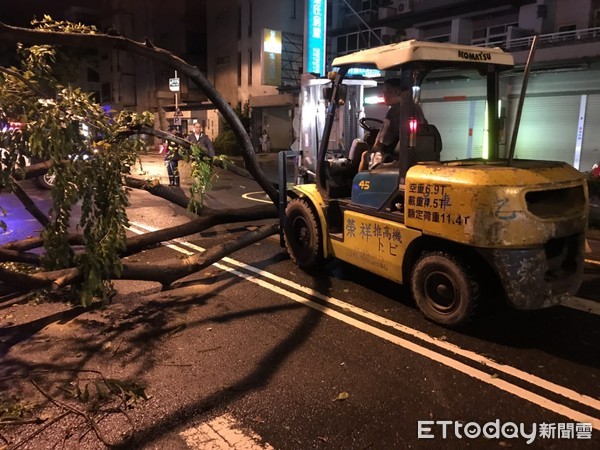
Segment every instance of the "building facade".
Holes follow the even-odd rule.
[[[505,142],[510,139],[528,51],[534,33],[540,36],[523,112],[516,157],[563,160],[586,172],[600,160],[600,51],[600,0],[327,0],[327,62],[338,55],[406,39],[416,39],[500,47],[514,53],[517,67],[503,77],[501,84]],[[252,139],[258,149],[258,137],[265,129],[270,135],[273,150],[288,149],[298,136],[296,124],[304,54],[303,41],[308,0],[222,0],[218,2],[203,0],[181,0],[168,5],[168,15],[163,2],[156,0],[102,0],[98,2],[79,0],[62,17],[95,24],[102,30],[153,44],[168,50],[199,67],[232,107],[249,108]],[[180,91],[175,93],[169,89],[169,79],[177,78],[172,68],[117,50],[100,49],[81,70],[80,77],[85,87],[108,107],[155,111],[158,127],[164,129],[178,121],[185,133],[193,121],[201,121],[213,139],[219,133],[219,116],[203,94],[184,77],[180,77]],[[438,80],[436,89],[422,96],[423,109],[429,120],[438,127],[455,130],[456,142],[444,142],[444,159],[475,157],[482,153],[477,139],[467,139],[478,134],[484,106],[480,99],[469,96],[468,84],[463,79]],[[470,125],[452,122],[456,111],[472,111]],[[365,106],[366,115],[382,113],[375,107]],[[474,144],[465,148],[466,139]]]
[[[289,148],[294,132],[293,128],[302,63],[302,44],[304,25],[304,0],[223,0],[207,3],[208,65],[209,80],[232,107],[249,108],[251,128],[250,132],[253,143],[258,149],[258,138],[264,129],[268,133],[274,150]]]
[[[523,70],[534,33],[540,37],[523,112],[517,146],[517,157],[523,158],[563,160],[586,172],[600,160],[600,50],[600,0],[489,0],[485,2],[470,0],[328,0],[327,62],[338,55],[406,39],[415,39],[485,46],[499,46],[514,54],[517,67],[502,79],[503,146],[500,151],[506,153],[514,123]],[[273,29],[294,35],[303,33],[305,1],[232,0],[208,4],[208,72],[216,87],[232,105],[248,104],[252,118],[252,133],[254,137],[263,129],[267,129],[276,148],[288,148],[294,141],[297,133],[291,124],[297,115],[299,78],[290,77],[276,86],[261,83],[262,29]],[[454,131],[455,142],[445,142],[443,159],[449,159],[481,156],[483,143],[472,136],[484,136],[482,119],[485,106],[480,99],[470,97],[467,84],[458,80],[440,80],[435,90],[422,98],[424,111],[430,121],[439,127]],[[453,122],[465,108],[472,113],[470,124]],[[382,109],[365,107],[367,114],[381,114]]]

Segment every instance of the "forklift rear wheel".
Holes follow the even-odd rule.
[[[302,199],[292,199],[286,209],[286,218],[284,228],[284,234],[286,247],[292,259],[300,268],[307,269],[313,268],[319,264],[323,257],[322,243],[319,225],[315,214],[306,201]]]
[[[466,323],[472,318],[478,301],[479,291],[478,284],[461,261],[454,256],[444,252],[432,252],[423,254],[413,268],[411,280],[411,290],[418,307],[427,318],[437,323],[447,326],[456,326]]]

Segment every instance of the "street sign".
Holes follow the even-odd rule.
[[[176,116],[173,120],[173,124],[176,126],[180,126],[182,124],[182,120],[181,117]]]
[[[180,89],[180,79],[178,78],[170,78],[169,81],[169,87],[170,91],[174,92],[178,92]]]

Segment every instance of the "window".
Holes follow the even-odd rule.
[[[111,90],[110,83],[103,83],[101,86],[101,99],[102,103],[110,103],[112,100]]]
[[[347,46],[347,50],[349,51],[353,51],[357,50],[358,46],[358,37],[356,33],[355,33],[348,35]]]
[[[576,29],[576,25],[572,24],[573,25],[567,25],[559,26],[558,28],[558,32],[566,32],[575,31]]]
[[[505,43],[507,38],[507,34],[510,27],[517,27],[519,23],[509,23],[501,25],[496,25],[491,27],[473,30],[471,43],[474,45],[487,45],[491,44],[496,45],[501,45]]]
[[[346,44],[346,36],[341,36],[337,38],[337,52],[339,53],[346,52],[347,47]]]
[[[87,70],[87,81],[90,82],[96,82],[94,83],[100,82],[100,77],[98,71],[95,70],[95,69],[88,67]]]
[[[248,85],[251,86],[252,84],[252,71],[253,67],[252,54],[252,49],[248,50]]]
[[[242,85],[242,59],[241,52],[238,52],[237,71],[237,85],[240,86]]]
[[[249,1],[249,5],[248,24],[248,37],[250,37],[252,36],[253,8],[252,1]]]

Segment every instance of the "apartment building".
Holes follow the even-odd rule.
[[[582,171],[589,171],[600,159],[600,30],[600,0],[491,0],[483,1],[439,0],[331,0],[332,26],[329,30],[330,52],[332,56],[406,39],[414,39],[500,47],[514,54],[517,67],[501,79],[502,104],[500,109],[504,124],[504,152],[512,132],[525,64],[533,34],[540,36],[523,112],[517,145],[517,158],[552,159],[566,161]],[[435,89],[425,92],[422,98],[424,112],[428,120],[454,138],[444,143],[443,159],[449,159],[482,156],[485,105],[481,99],[470,96],[469,80],[449,77],[435,81]],[[456,122],[455,117],[464,117],[464,111],[471,111],[469,124]],[[377,108],[367,108],[367,114],[377,114]]]
[[[502,47],[514,54],[518,66],[502,78],[502,112],[505,140],[510,141],[525,62],[534,33],[540,36],[523,112],[518,144],[517,157],[524,158],[563,160],[586,172],[600,159],[600,58],[600,0],[327,0],[327,62],[338,55],[400,40],[413,39]],[[222,0],[218,2],[179,0],[167,5],[157,0],[103,0],[97,3],[80,0],[65,13],[69,18],[93,23],[139,41],[149,40],[199,67],[231,106],[249,107],[252,136],[256,146],[261,130],[268,130],[274,150],[288,148],[296,139],[300,81],[303,70],[305,15],[307,0]],[[82,70],[81,75],[87,86],[107,107],[155,111],[160,119],[156,126],[164,127],[174,123],[177,108],[184,133],[193,120],[203,121],[213,139],[218,133],[219,116],[201,91],[182,76],[177,96],[169,88],[169,80],[177,76],[172,69],[118,50],[100,50]],[[422,94],[423,109],[428,120],[456,137],[444,143],[444,159],[476,157],[482,154],[484,104],[481,99],[470,96],[469,80],[451,77],[435,80],[435,88]],[[463,110],[470,111],[471,119],[467,125],[452,120]],[[366,114],[380,114],[384,108],[365,106]]]

